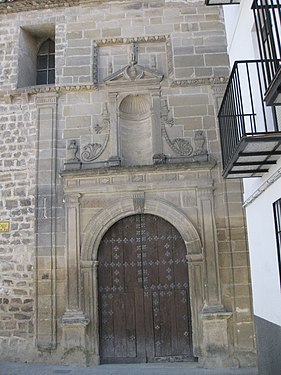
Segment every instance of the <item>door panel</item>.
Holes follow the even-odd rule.
[[[123,219],[112,226],[108,231],[101,242],[99,250],[99,270],[98,274],[99,282],[100,340],[100,353],[102,362],[140,362],[167,359],[192,357],[191,327],[188,285],[188,273],[184,242],[175,228],[164,220],[158,217],[150,215],[135,215]]]

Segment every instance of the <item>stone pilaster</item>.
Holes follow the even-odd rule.
[[[208,313],[224,311],[221,301],[221,296],[219,272],[218,260],[217,239],[216,228],[214,214],[213,189],[212,187],[198,188],[198,194],[201,224],[203,248],[204,268],[204,283],[205,297],[203,311]]]
[[[117,98],[118,94],[116,93],[110,93],[109,96],[109,101],[110,123],[110,132],[111,142],[110,140],[111,148],[111,153],[110,160],[114,160],[118,161],[120,157],[120,147],[118,137],[118,117]]]
[[[201,220],[203,251],[204,275],[203,279],[204,285],[204,305],[200,315],[202,331],[201,352],[201,362],[204,367],[230,367],[238,365],[231,355],[230,341],[228,325],[228,321],[232,314],[231,312],[226,312],[221,301],[221,294],[219,270],[216,227],[214,214],[213,187],[200,187],[198,190],[199,205],[201,213]]]
[[[99,350],[99,327],[98,304],[98,284],[97,275],[98,261],[89,261],[81,261],[82,283],[83,297],[84,305],[82,305],[83,310],[87,316],[91,316],[92,318],[87,328],[86,337],[86,341],[88,357],[88,363],[91,365],[97,365],[100,363]]]
[[[189,279],[190,285],[190,298],[192,302],[191,306],[192,322],[193,329],[192,333],[193,343],[193,353],[195,357],[201,357],[200,342],[200,326],[201,322],[199,316],[199,311],[201,311],[203,306],[203,285],[202,281],[203,269],[203,259],[202,254],[187,254],[186,258],[188,262]]]
[[[80,236],[79,227],[80,223],[79,216],[79,202],[80,194],[76,193],[65,194],[66,224],[66,272],[67,276],[66,285],[66,310],[61,320],[63,335],[64,361],[67,363],[86,364],[87,360],[86,351],[86,338],[85,331],[86,327],[89,323],[89,320],[81,310],[81,300],[80,257],[80,244],[79,240]]]
[[[67,297],[66,302],[67,306],[67,310],[71,310],[75,311],[80,309],[80,292],[79,294],[80,285],[79,268],[80,270],[79,249],[79,203],[80,193],[74,193],[65,195],[66,223],[66,235],[67,277]]]
[[[153,103],[152,106],[153,110],[152,117],[152,153],[153,155],[158,154],[162,154],[163,152],[163,145],[161,129],[161,102],[159,94],[159,92],[152,94],[152,99]]]
[[[37,161],[37,170],[36,211],[36,258],[37,280],[38,284],[37,291],[37,306],[36,310],[37,314],[37,345],[40,350],[53,350],[56,346],[56,261],[56,234],[55,230],[56,214],[56,141],[57,95],[53,93],[46,93],[36,96],[38,134],[37,143],[38,156]]]

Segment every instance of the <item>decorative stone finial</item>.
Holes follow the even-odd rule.
[[[78,146],[76,140],[71,140],[69,145],[68,148],[68,162],[78,162],[80,161],[78,157],[77,156],[78,150]]]
[[[138,45],[136,43],[132,43],[131,45],[130,58],[130,65],[134,65],[137,64],[138,60]]]

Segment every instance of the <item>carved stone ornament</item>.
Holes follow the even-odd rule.
[[[136,83],[145,81],[147,84],[148,82],[153,83],[160,83],[163,78],[162,74],[143,67],[137,64],[130,64],[115,73],[104,79],[104,81],[107,85],[127,83],[130,82],[134,82]]]
[[[162,104],[161,113],[161,118],[165,125],[172,127],[174,124],[174,120],[170,111],[168,107],[167,100],[164,100]]]
[[[84,162],[91,162],[98,158],[103,152],[105,149],[107,145],[109,137],[110,127],[110,116],[107,108],[107,104],[104,104],[102,116],[102,120],[101,125],[97,124],[94,126],[94,130],[98,137],[103,136],[103,143],[96,142],[90,143],[84,146],[81,153],[81,160]]]
[[[78,144],[76,140],[71,140],[67,148],[67,158],[65,163],[64,164],[64,168],[67,170],[74,170],[80,169],[81,163],[81,162],[78,156],[77,156],[79,149]]]
[[[93,48],[93,82],[96,87],[98,87],[98,57],[99,49],[96,43],[94,41]]]
[[[113,65],[111,61],[108,65],[108,73],[109,75],[113,74]]]
[[[166,42],[170,37],[166,35],[153,35],[149,36],[145,35],[147,36],[131,37],[107,38],[99,40],[94,41],[98,46],[109,45],[125,44],[144,43],[153,43]]]
[[[168,67],[168,73],[170,78],[173,78],[174,74],[173,54],[173,50],[171,38],[169,35],[166,40],[167,57]]]
[[[77,156],[78,150],[78,146],[76,140],[71,140],[68,147],[68,160],[66,161],[71,162],[80,161],[78,157]]]
[[[205,148],[204,149],[205,141],[205,136],[203,131],[201,130],[199,130],[195,132],[194,141],[195,149],[194,154],[198,155],[202,154],[206,154],[207,152]]]
[[[101,133],[103,128],[101,128],[103,127],[98,124],[97,123],[94,127],[95,132],[96,134],[100,134]]]
[[[162,153],[160,154],[154,154],[153,157],[153,162],[155,165],[160,164],[165,164],[166,162],[166,155]]]
[[[189,141],[183,138],[176,138],[172,140],[170,138],[166,129],[167,126],[172,127],[174,124],[174,120],[170,112],[167,104],[167,100],[162,101],[161,112],[161,119],[162,131],[164,138],[169,146],[175,153],[180,155],[183,156],[188,156],[192,155],[193,151],[193,148]]]
[[[131,47],[130,60],[129,64],[124,67],[111,75],[104,79],[104,81],[107,85],[122,84],[128,84],[128,82],[141,83],[159,83],[163,78],[163,74],[160,73],[154,70],[149,69],[139,65],[137,59],[138,47],[136,43],[132,43]]]
[[[144,213],[145,199],[145,193],[143,192],[139,192],[141,193],[137,193],[133,194],[133,199],[134,209],[137,214],[140,214]]]
[[[156,55],[152,55],[151,58],[151,67],[154,71],[157,67],[157,64]]]
[[[89,162],[90,162],[96,159],[100,155],[103,148],[103,147],[101,144],[97,143],[90,143],[83,147],[83,152],[82,150],[81,157],[82,161]]]
[[[103,107],[102,120],[102,130],[106,130],[105,129],[109,130],[110,120],[110,115],[108,111],[107,104],[105,103]]]
[[[176,138],[169,142],[171,142],[171,147],[174,151],[180,155],[185,156],[190,156],[193,152],[193,148],[189,141],[185,139],[181,138]]]

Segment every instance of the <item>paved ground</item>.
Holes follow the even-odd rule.
[[[104,365],[92,367],[77,367],[52,365],[30,364],[22,364],[16,363],[0,362],[0,375],[79,375],[258,375],[258,371],[254,368],[236,369],[208,369],[196,368],[197,364],[191,363],[163,364],[146,364],[124,365]]]

